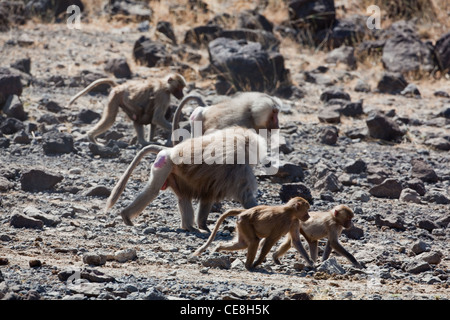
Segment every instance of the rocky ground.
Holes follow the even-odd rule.
[[[127,22],[89,17],[82,21],[82,30],[70,29],[63,23],[44,23],[33,19],[0,33],[0,50],[3,79],[10,73],[19,76],[24,89],[0,118],[0,299],[122,299],[257,300],[261,299],[440,300],[449,299],[450,179],[449,128],[450,84],[448,75],[431,74],[405,75],[405,81],[416,86],[397,94],[382,92],[381,79],[385,71],[379,60],[357,60],[356,64],[335,62],[327,51],[303,46],[288,38],[281,38],[280,52],[290,73],[294,93],[287,97],[282,95],[280,169],[276,176],[258,175],[259,189],[257,199],[262,204],[280,204],[291,196],[300,194],[310,200],[313,210],[328,210],[339,203],[348,204],[355,212],[355,227],[341,235],[340,242],[366,266],[361,270],[353,268],[344,258],[332,253],[331,258],[314,270],[308,269],[294,250],[289,251],[278,267],[269,258],[257,270],[250,272],[244,269],[245,252],[213,254],[208,251],[195,259],[190,255],[207,240],[207,235],[179,230],[180,219],[174,195],[167,191],[160,194],[137,219],[134,227],[125,226],[116,212],[130,202],[146,182],[153,157],[149,156],[135,171],[118,203],[109,213],[102,211],[108,194],[139,149],[132,141],[133,126],[123,113],[105,138],[117,141],[105,149],[96,149],[86,141],[85,134],[100,115],[107,97],[101,93],[86,95],[69,109],[64,107],[71,97],[96,77],[113,76],[106,62],[116,58],[125,58],[133,79],[163,76],[170,70],[182,71],[189,83],[186,93],[200,94],[211,103],[221,98],[214,88],[214,77],[197,72],[209,64],[206,48],[179,44],[171,51],[172,64],[149,67],[137,64],[132,55],[133,45],[142,35],[154,38],[152,21],[149,31],[143,22]],[[220,213],[239,204],[224,200],[209,216],[211,229]],[[228,219],[216,240],[231,240],[234,235],[234,220]],[[180,42],[189,26],[184,25],[174,32]],[[166,143],[162,130],[157,137],[160,144]],[[27,57],[32,64],[29,70],[22,63]]]

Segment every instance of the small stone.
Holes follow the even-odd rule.
[[[338,137],[338,130],[337,128],[333,126],[329,126],[322,130],[320,138],[321,143],[323,143],[329,145],[335,145],[337,141]]]
[[[114,258],[115,260],[122,263],[127,261],[136,259],[137,257],[136,250],[134,249],[123,249],[125,250],[120,250],[116,252],[115,251]]]
[[[29,266],[32,268],[37,268],[42,266],[42,262],[41,261],[37,259],[34,259],[29,261]]]
[[[115,158],[119,156],[120,154],[120,149],[116,142],[114,140],[110,140],[106,146],[94,144],[95,143],[89,143],[89,149],[92,153],[92,154],[100,156],[102,158]]]
[[[430,245],[420,240],[418,242],[414,243],[414,244],[411,250],[413,250],[411,251],[417,255],[421,253],[430,251],[431,247]]]
[[[83,262],[86,264],[96,266],[104,265],[106,263],[106,259],[104,256],[92,253],[87,253],[83,255]]]
[[[321,101],[326,102],[332,99],[342,99],[350,101],[350,95],[342,90],[343,89],[335,88],[329,88],[331,89],[327,89],[321,93],[320,98]]]
[[[412,84],[409,84],[402,90],[400,94],[405,96],[408,97],[416,98],[420,98],[421,96],[420,92],[416,85],[411,83]]]
[[[315,183],[314,188],[317,189],[324,191],[328,191],[335,192],[339,191],[343,189],[343,186],[334,173],[330,173],[325,176],[325,177]]]
[[[44,134],[42,138],[43,144],[43,150],[46,155],[71,153],[74,149],[74,143],[72,135],[68,133],[62,132],[57,132],[51,131]]]
[[[345,270],[337,261],[334,257],[333,257],[324,261],[317,269],[317,271],[329,273],[327,274],[345,274],[346,271]]]
[[[358,160],[352,160],[345,165],[344,171],[348,173],[358,174],[366,171],[367,167],[366,163],[362,160],[360,159],[356,159]]]
[[[356,226],[352,226],[352,227],[343,230],[342,233],[343,234],[347,236],[348,238],[358,240],[364,237],[364,231],[363,229]]]
[[[149,289],[144,297],[144,300],[167,300],[167,297],[161,292],[155,288],[150,288],[150,291]]]
[[[63,108],[56,102],[52,101],[48,101],[45,105],[45,108],[49,111],[55,113],[60,113]]]
[[[383,217],[379,214],[375,214],[375,224],[380,227],[386,226],[387,227],[402,230],[406,230],[406,228],[404,224],[404,222],[399,216],[395,215],[391,215],[387,217]]]
[[[376,197],[383,198],[398,199],[400,196],[402,190],[402,186],[400,182],[396,179],[386,179],[380,184],[373,187],[369,190],[370,194]]]
[[[291,198],[296,197],[298,196],[303,198],[309,202],[311,204],[313,204],[313,199],[311,193],[311,191],[305,184],[301,183],[286,183],[281,186],[281,187],[279,195],[281,200],[284,202],[288,202]]]
[[[421,200],[419,195],[415,190],[408,188],[406,188],[402,190],[400,195],[399,200],[403,202],[410,202],[420,204],[421,202]]]
[[[436,173],[431,166],[424,161],[420,160],[412,160],[411,162],[412,166],[411,171],[411,175],[413,178],[417,178],[425,182],[432,183],[438,182],[440,180],[439,179]]]
[[[318,115],[318,118],[320,122],[337,124],[338,123],[340,123],[340,113],[330,109],[324,109],[320,111]]]
[[[231,267],[231,261],[229,257],[227,256],[218,256],[214,257],[214,256],[206,259],[202,261],[202,265],[206,267],[215,268],[226,269],[230,269]]]
[[[422,229],[424,229],[430,232],[431,232],[435,229],[439,228],[439,226],[435,223],[432,221],[428,219],[422,219],[418,222],[417,226]]]
[[[100,197],[109,197],[111,190],[108,188],[104,186],[95,186],[85,191],[83,195],[85,196]]]
[[[376,139],[380,139],[390,141],[403,136],[405,134],[400,129],[398,125],[394,121],[383,115],[375,112],[370,113],[366,121],[366,124],[368,128],[370,136]]]
[[[430,264],[432,264],[436,265],[440,263],[442,259],[443,255],[441,252],[430,252],[426,253],[423,253],[418,257]]]
[[[83,109],[79,112],[78,116],[78,120],[86,124],[90,124],[94,121],[100,118],[101,116],[100,114],[96,112],[89,109]]]
[[[107,61],[104,70],[108,72],[113,73],[116,78],[131,78],[131,71],[129,66],[126,60],[126,58],[115,58]]]
[[[44,225],[44,223],[40,220],[26,216],[26,215],[20,213],[16,213],[14,214],[13,214],[10,221],[10,225],[16,228],[25,228],[42,229]]]
[[[406,264],[405,269],[405,271],[410,273],[417,274],[431,270],[431,266],[425,261],[419,260],[414,260]]]

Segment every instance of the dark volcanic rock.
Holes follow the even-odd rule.
[[[107,72],[113,73],[116,78],[131,78],[131,71],[129,66],[126,60],[126,58],[115,58],[107,61],[104,70]]]
[[[334,2],[334,0],[295,0],[289,2],[289,21],[298,29],[305,29],[314,32],[321,30],[330,28],[335,21],[336,17]]]
[[[382,182],[382,183],[378,185],[373,187],[369,190],[370,194],[376,197],[383,198],[398,199],[400,196],[402,189],[403,189],[401,184],[398,180],[394,179],[387,179]]]
[[[89,143],[89,149],[92,153],[93,155],[97,155],[101,157],[102,158],[114,158],[119,156],[120,154],[120,149],[116,142],[114,140],[110,140],[106,146]]]
[[[53,188],[56,184],[63,180],[63,176],[51,174],[44,171],[35,169],[30,170],[23,173],[20,179],[21,185],[22,190],[26,191],[35,192],[41,191]]]
[[[320,98],[321,101],[326,102],[327,102],[332,99],[341,99],[350,101],[350,95],[341,89],[339,88],[329,88],[331,89],[327,89],[321,93]]]
[[[141,36],[135,43],[133,49],[133,57],[137,64],[143,65],[148,67],[163,66],[168,65],[172,62],[172,58],[169,53],[166,46],[162,42],[153,41],[145,36]]]
[[[379,214],[375,214],[375,225],[381,227],[385,226],[386,227],[402,230],[406,230],[405,224],[403,220],[398,216],[389,212],[387,217],[384,217]]]
[[[20,213],[16,213],[14,214],[13,214],[10,220],[10,225],[16,228],[25,228],[42,229],[44,225],[44,224],[41,220],[26,216],[26,215]]]
[[[60,0],[56,1],[52,0],[32,0],[27,2],[25,9],[25,14],[28,16],[38,16],[45,20],[49,20],[50,16],[56,18],[61,14],[66,12],[68,7],[72,5],[76,5],[80,8],[80,12],[84,10],[84,3],[80,0]]]
[[[12,73],[9,69],[5,68],[0,68],[0,106],[2,106],[6,100],[8,96],[13,95],[21,96],[23,89],[20,76]]]
[[[310,189],[304,184],[302,183],[286,183],[281,186],[280,193],[280,199],[284,202],[288,202],[291,198],[296,197],[301,197],[308,201],[311,204],[313,204],[313,200]]]
[[[402,32],[398,31],[387,40],[383,48],[382,61],[384,66],[388,71],[404,73],[412,72],[425,71],[429,72],[434,69],[433,54],[433,48],[422,42],[416,34],[411,32]]]
[[[329,126],[325,128],[321,131],[320,140],[320,142],[328,145],[332,145],[336,144],[338,137],[338,131],[337,127],[333,126]]]
[[[73,141],[73,137],[69,133],[49,131],[43,135],[43,150],[46,155],[66,153],[70,153],[74,150]]]
[[[370,136],[377,139],[390,140],[395,140],[395,139],[403,136],[404,134],[400,129],[398,125],[391,119],[379,113],[374,112],[370,114],[366,121]]]
[[[25,58],[17,60],[10,65],[11,67],[21,71],[25,73],[29,74],[31,70],[31,59],[29,58]]]
[[[156,28],[157,31],[160,32],[169,38],[175,46],[177,43],[177,42],[174,31],[173,32],[173,27],[171,23],[167,21],[158,21]]]
[[[402,92],[408,84],[403,75],[399,73],[385,72],[378,83],[377,88],[379,92],[383,93],[398,94]]]
[[[152,16],[152,11],[148,4],[144,1],[120,0],[110,0],[105,3],[104,9],[107,13],[113,16],[117,15],[124,16],[128,16],[138,21],[149,21]]]
[[[264,50],[260,43],[241,40],[234,40],[226,38],[217,38],[209,43],[208,48],[210,58],[211,68],[218,73],[218,82],[216,85],[216,91],[220,94],[228,94],[237,91],[249,91],[270,92],[280,86],[289,84],[289,72],[285,69],[283,56],[277,52]]]
[[[7,135],[13,134],[18,132],[24,129],[25,127],[23,123],[19,120],[15,118],[8,118],[1,122],[0,127],[0,132]]]
[[[23,121],[27,120],[28,116],[28,114],[24,109],[22,102],[20,102],[18,97],[15,95],[11,97],[13,98],[8,99],[3,107],[3,111],[7,116],[15,118],[21,121]]]
[[[411,162],[412,166],[411,171],[411,175],[413,178],[417,178],[423,181],[423,182],[434,183],[439,181],[439,179],[436,173],[430,165],[425,162],[421,160],[412,160]]]
[[[82,123],[89,124],[98,119],[100,119],[101,115],[98,113],[89,109],[83,109],[79,112],[78,116],[78,120],[82,122]]]

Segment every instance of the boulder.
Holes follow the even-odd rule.
[[[135,43],[133,49],[133,58],[137,64],[149,67],[162,66],[168,65],[172,62],[172,58],[168,52],[166,46],[162,43],[157,41],[153,41],[145,36],[141,36]]]
[[[218,94],[229,94],[238,91],[249,91],[270,92],[276,89],[279,84],[281,86],[289,83],[289,72],[284,66],[284,59],[282,55],[273,51],[267,51],[263,49],[261,44],[256,42],[248,42],[244,40],[234,40],[226,38],[217,38],[209,43],[208,48],[210,59],[211,69],[215,70],[218,74],[218,81],[216,84],[216,90]]]
[[[403,74],[411,72],[415,72],[424,71],[428,72],[432,71],[434,67],[433,54],[433,50],[432,46],[422,42],[416,34],[411,32],[403,32],[397,31],[394,35],[389,38],[385,43],[381,60],[385,69],[391,72],[398,72]]]

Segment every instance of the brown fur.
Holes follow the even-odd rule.
[[[300,231],[309,244],[311,257],[312,261],[316,261],[318,253],[318,240],[326,237],[328,240],[322,259],[325,261],[333,249],[345,257],[356,267],[362,267],[353,256],[339,243],[338,238],[344,228],[349,228],[353,225],[351,220],[354,216],[353,211],[348,207],[344,205],[339,205],[329,211],[323,212],[310,212],[310,218],[308,221],[300,223]],[[291,246],[291,240],[288,236],[284,242],[280,246],[274,254],[273,257],[276,263],[280,263],[279,258],[286,253]]]
[[[107,83],[113,86],[108,98],[108,103],[104,110],[100,120],[87,134],[90,141],[97,144],[97,136],[105,132],[114,124],[119,108],[123,110],[133,122],[137,135],[139,143],[144,145],[148,144],[144,137],[144,130],[143,125],[151,124],[150,141],[153,137],[157,125],[169,131],[171,130],[171,123],[164,118],[170,102],[170,94],[174,95],[177,99],[181,99],[183,95],[182,89],[187,85],[185,80],[180,74],[172,74],[163,81],[155,81],[149,80],[143,81],[139,80],[129,81],[118,86],[113,80],[107,79],[99,79],[91,84],[72,98],[67,106],[69,106],[77,99],[88,92],[93,88],[101,84]]]
[[[295,243],[296,247],[309,264],[311,262],[306,252],[301,244],[299,236],[299,226],[300,220],[305,222],[309,218],[308,211],[310,206],[307,201],[300,197],[292,198],[286,205],[274,206],[260,205],[246,210],[242,209],[235,209],[229,210],[222,215],[217,222],[215,227],[207,242],[194,253],[194,255],[199,255],[211,244],[220,226],[227,216],[237,216],[236,233],[236,241],[226,244],[219,244],[214,251],[229,250],[239,250],[248,248],[247,257],[245,265],[247,269],[255,268],[262,262],[274,244],[285,234],[289,233]],[[264,243],[257,261],[253,263],[261,239],[264,239]]]
[[[256,179],[251,168],[251,164],[247,161],[243,164],[207,164],[203,162],[199,164],[194,163],[194,146],[199,144],[203,153],[206,147],[217,144],[222,137],[232,135],[243,143],[248,154],[248,144],[253,139],[260,144],[260,148],[265,148],[264,144],[256,134],[250,131],[239,130],[219,131],[213,134],[185,141],[172,148],[167,148],[151,145],[142,149],[129,166],[113,190],[107,202],[106,210],[111,208],[118,199],[134,169],[144,156],[149,153],[159,153],[151,170],[150,179],[143,192],[126,208],[121,213],[123,219],[126,224],[132,225],[131,219],[137,216],[158,194],[161,188],[166,184],[178,197],[179,207],[182,218],[182,229],[195,230],[193,218],[192,199],[200,200],[199,208],[197,214],[197,224],[201,229],[208,230],[206,224],[207,217],[213,203],[228,198],[238,201],[247,208],[257,205],[254,195],[257,189]],[[178,156],[187,150],[191,150],[191,156],[188,163],[178,163]],[[223,155],[225,159],[227,150],[222,148]],[[162,165],[162,159],[166,159]]]
[[[195,109],[191,116],[190,120],[192,129],[193,121],[202,121],[202,133],[208,132],[234,126],[239,126],[245,128],[258,130],[261,129],[279,129],[278,116],[281,102],[277,99],[266,94],[258,92],[242,92],[227,100],[211,106],[207,106],[200,97],[192,96],[188,96],[183,99],[175,112],[172,127],[172,131],[178,129],[179,120],[183,106],[190,100],[196,100],[201,106]]]

